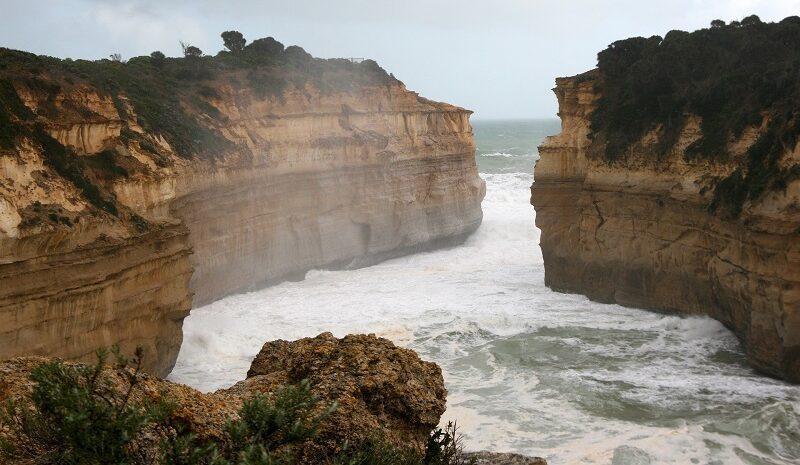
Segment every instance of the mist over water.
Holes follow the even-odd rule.
[[[306,338],[329,330],[339,337],[352,333],[377,333],[441,365],[449,393],[445,420],[457,419],[470,449],[488,449],[544,456],[553,464],[797,464],[800,460],[800,388],[756,374],[748,366],[737,339],[716,321],[701,317],[685,318],[590,302],[585,297],[552,292],[543,285],[544,272],[533,209],[528,202],[536,146],[544,136],[558,132],[558,120],[474,122],[479,168],[487,184],[483,226],[461,246],[405,257],[354,271],[311,271],[304,281],[286,283],[256,292],[233,296],[194,310],[184,323],[184,341],[172,379],[208,392],[243,379],[251,361],[266,340]]]

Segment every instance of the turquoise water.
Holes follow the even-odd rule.
[[[560,119],[537,119],[535,120],[478,120],[472,122],[475,141],[478,166],[481,173],[531,173],[538,154],[536,147],[546,136],[556,134],[560,131]]]
[[[210,391],[243,379],[251,361],[265,340],[305,338],[329,330],[339,337],[353,332],[376,333],[414,350],[442,367],[448,391],[448,408],[444,420],[457,419],[470,449],[487,449],[545,456],[551,464],[602,464],[625,465],[658,464],[800,464],[800,387],[758,375],[748,366],[738,340],[716,321],[700,317],[686,318],[592,302],[581,296],[553,292],[543,285],[544,271],[529,195],[536,148],[545,135],[558,133],[559,125],[555,120],[473,122],[479,168],[487,184],[483,226],[461,246],[404,257],[354,271],[310,271],[304,281],[285,283],[256,292],[233,296],[192,311],[184,326],[184,342],[172,379]]]

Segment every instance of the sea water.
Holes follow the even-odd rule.
[[[184,324],[184,341],[172,379],[208,392],[243,379],[250,363],[266,340],[306,338],[329,330],[338,337],[351,333],[377,333],[441,365],[449,394],[444,421],[456,420],[469,448],[545,456],[551,464],[800,464],[800,388],[755,373],[748,365],[738,340],[717,321],[701,317],[686,318],[591,302],[584,297],[553,292],[544,286],[544,268],[528,194],[539,142],[559,130],[558,120],[474,121],[478,166],[487,185],[483,224],[462,246],[404,257],[353,271],[310,271],[303,281],[285,283],[256,292],[232,296],[193,311]]]

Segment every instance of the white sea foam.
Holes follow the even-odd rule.
[[[719,323],[702,317],[683,318],[591,302],[581,296],[556,293],[546,289],[533,211],[528,202],[532,177],[527,174],[484,174],[487,184],[483,226],[461,246],[402,258],[354,271],[310,271],[304,281],[286,283],[256,292],[230,297],[193,311],[184,324],[185,340],[172,378],[206,391],[233,384],[244,377],[250,362],[265,341],[313,336],[327,330],[339,337],[349,333],[375,333],[418,351],[423,357],[441,364],[449,392],[446,419],[457,419],[471,448],[545,455],[552,464],[682,464],[797,463],[800,459],[800,445],[796,444],[797,416],[800,412],[800,389],[756,374],[745,364],[738,341]]]
[[[480,156],[487,157],[494,157],[511,158],[519,155],[517,155],[501,152],[492,152],[494,153],[489,153],[483,154]]]

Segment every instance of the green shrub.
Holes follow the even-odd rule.
[[[23,132],[19,121],[25,121],[33,119],[34,115],[24,104],[19,97],[12,83],[7,79],[0,79],[0,149],[14,149],[16,140]]]
[[[44,162],[62,177],[72,183],[92,205],[113,215],[118,215],[118,210],[113,200],[107,199],[98,187],[86,175],[86,165],[87,161],[70,153],[69,150],[51,136],[47,132],[41,125],[35,125],[30,130],[28,134],[30,138],[39,143],[42,148]]]
[[[476,460],[465,458],[463,451],[463,438],[454,422],[448,422],[445,428],[437,428],[430,433],[424,451],[419,451],[412,448],[401,448],[391,444],[380,438],[371,439],[355,446],[345,445],[343,452],[331,461],[331,465],[473,465]]]
[[[379,438],[374,438],[361,443],[356,446],[346,444],[342,452],[329,463],[332,465],[423,465],[424,455],[418,451],[410,448],[400,448]]]
[[[455,422],[449,422],[444,429],[438,428],[431,433],[426,444],[424,463],[427,465],[464,465],[473,463],[473,460],[468,460],[463,457],[463,438],[458,432],[457,426]]]
[[[121,370],[127,377],[127,385],[121,390],[101,376],[108,354],[100,350],[97,365],[66,365],[59,361],[46,362],[32,370],[31,375],[34,386],[31,395],[32,406],[9,403],[0,419],[0,424],[8,427],[12,437],[0,439],[0,452],[11,458],[32,459],[46,463],[81,464],[133,464],[138,453],[135,440],[150,419],[152,405],[134,402],[130,396],[138,384],[141,365],[141,351],[137,351],[132,370]],[[117,368],[128,367],[128,362],[115,350]]]
[[[161,135],[181,158],[191,159],[195,157],[216,158],[232,148],[232,144],[218,131],[203,125],[195,118],[186,113],[184,100],[198,100],[196,96],[202,92],[208,93],[208,86],[201,86],[195,90],[194,86],[186,83],[185,79],[198,80],[204,72],[202,57],[194,57],[190,59],[182,59],[169,68],[166,61],[162,66],[163,70],[157,71],[148,65],[126,64],[114,67],[104,63],[81,61],[75,63],[70,67],[76,71],[84,71],[98,89],[114,97],[119,112],[124,118],[126,109],[117,96],[123,95],[128,98],[136,114],[138,124],[149,133]]]
[[[310,384],[304,379],[297,385],[286,386],[278,389],[272,397],[258,393],[243,402],[238,419],[229,421],[226,425],[225,432],[229,439],[225,448],[225,456],[237,463],[247,464],[252,463],[294,463],[293,447],[315,437],[320,426],[336,408],[335,403],[317,414],[318,401],[312,392]]]

